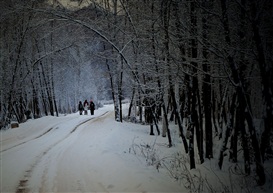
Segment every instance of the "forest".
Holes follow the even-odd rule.
[[[202,163],[206,160],[218,156],[213,150],[215,140],[222,141],[218,161],[219,169],[227,162],[238,163],[238,152],[242,151],[244,161],[243,165],[245,175],[256,172],[258,186],[266,182],[264,163],[273,158],[272,144],[273,140],[273,95],[273,1],[269,0],[95,0],[69,0],[71,7],[58,0],[0,0],[0,7],[0,128],[4,130],[11,121],[26,122],[26,115],[30,113],[34,119],[44,116],[54,116],[76,112],[79,100],[92,99],[96,102],[110,100],[114,103],[116,122],[129,121],[149,124],[152,134],[155,125],[157,135],[165,136],[171,149],[172,141],[168,124],[173,121],[176,123],[185,151],[189,156],[191,168],[195,168],[196,162]],[[130,101],[128,114],[124,115],[122,108],[124,98]],[[163,125],[162,129],[157,126],[160,121]]]

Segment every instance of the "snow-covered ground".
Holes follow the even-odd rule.
[[[137,138],[149,138],[153,141],[155,137],[148,136],[148,127],[140,127],[143,129],[138,129],[137,125],[126,123],[119,123],[114,121],[113,106],[109,105],[95,111],[95,116],[74,114],[58,117],[53,117],[49,116],[34,120],[21,124],[19,128],[6,130],[1,132],[1,192],[181,192],[183,189],[180,185],[164,173],[159,172],[145,163],[145,159],[141,160],[133,153],[129,152],[133,142]]]
[[[215,161],[206,160],[205,164],[197,165],[197,169],[191,170],[181,165],[183,158],[187,163],[187,155],[183,155],[183,148],[177,129],[172,129],[173,148],[167,148],[168,140],[160,136],[149,136],[149,129],[147,125],[134,124],[125,122],[121,123],[114,121],[113,105],[107,105],[95,111],[95,116],[74,114],[57,117],[49,116],[34,120],[29,120],[18,128],[1,131],[1,166],[1,177],[0,188],[1,192],[189,192],[189,188],[198,192],[211,192],[215,190],[225,192],[233,182],[230,177],[230,169],[227,164],[221,172],[216,166]],[[261,192],[271,192],[267,183],[267,189],[255,189]],[[248,183],[244,180],[237,180],[238,183]],[[233,187],[233,192],[237,192],[238,188]],[[268,173],[272,173],[272,168]],[[214,186],[211,190],[209,186]],[[208,184],[206,179],[210,181]]]

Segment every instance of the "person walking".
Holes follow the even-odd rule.
[[[79,101],[78,108],[80,115],[82,115],[83,109],[84,111],[83,105],[81,101]]]
[[[88,109],[89,105],[87,100],[85,100],[83,105],[84,107],[84,115],[87,115],[88,113]]]
[[[90,104],[90,109],[91,115],[94,115],[95,105],[93,101],[91,99]]]

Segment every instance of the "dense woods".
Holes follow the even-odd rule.
[[[244,173],[250,174],[254,165],[257,176],[257,184],[263,185],[266,179],[263,164],[272,156],[273,98],[273,51],[273,2],[269,0],[152,0],[102,0],[70,1],[83,8],[69,9],[56,0],[52,2],[43,0],[35,1],[0,1],[0,41],[0,111],[1,130],[12,121],[24,122],[28,113],[34,118],[51,115],[56,117],[60,113],[76,113],[78,101],[86,99],[103,100],[113,100],[115,109],[115,119],[122,122],[125,118],[122,109],[122,100],[126,98],[130,99],[130,106],[126,120],[137,122],[145,122],[150,125],[151,134],[167,136],[169,147],[173,146],[169,128],[169,121],[175,121],[184,147],[184,151],[189,154],[191,168],[195,168],[195,162],[203,163],[207,159],[217,157],[220,169],[226,161],[238,162],[238,152],[242,147],[244,163]],[[213,152],[214,140],[221,141],[221,152]],[[157,127],[160,120],[163,124],[163,128]]]

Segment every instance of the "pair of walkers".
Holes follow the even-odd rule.
[[[90,111],[91,115],[94,115],[95,105],[93,101],[91,100],[89,104],[87,100],[85,100],[83,104],[81,103],[83,102],[79,101],[78,109],[81,116],[84,111],[84,115],[87,115],[88,113],[88,108]]]

